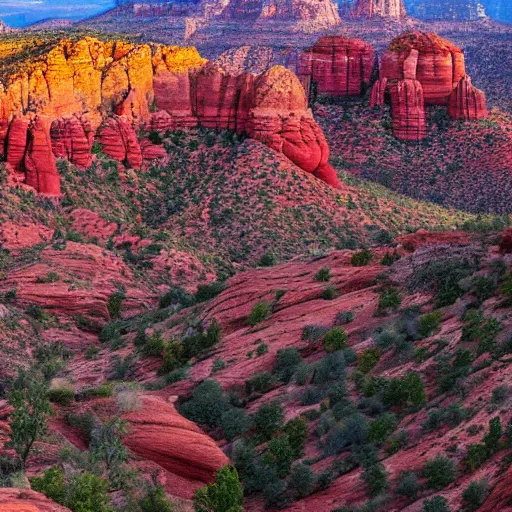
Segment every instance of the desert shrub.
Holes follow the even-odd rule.
[[[141,512],[174,512],[174,507],[167,497],[165,491],[161,485],[153,486],[147,484],[145,496],[140,499],[137,504]]]
[[[201,424],[205,424],[213,428],[220,425],[222,416],[229,407],[228,401],[219,383],[213,380],[207,380],[197,386],[193,391],[191,400],[182,404],[180,411],[184,416],[193,421]]]
[[[397,289],[393,288],[387,288],[382,291],[379,298],[378,308],[380,312],[382,312],[388,309],[397,310],[400,305],[402,301],[401,297]]]
[[[330,329],[328,327],[320,325],[306,325],[303,330],[301,339],[304,341],[317,342],[321,340]]]
[[[315,281],[322,282],[327,282],[331,279],[331,274],[329,268],[325,267],[323,268],[322,268],[315,274],[314,279]]]
[[[111,318],[117,318],[120,316],[122,303],[125,298],[125,292],[121,291],[117,291],[112,293],[108,298],[107,307],[109,314]]]
[[[65,417],[66,422],[70,427],[75,428],[79,430],[80,434],[87,445],[90,443],[92,431],[95,425],[95,418],[91,411],[84,413],[80,414],[68,413]]]
[[[298,350],[293,348],[284,349],[278,350],[275,363],[274,364],[273,372],[282,382],[287,383],[290,381],[297,367],[300,363],[302,359]]]
[[[427,480],[428,487],[439,491],[455,480],[457,474],[456,467],[452,460],[445,456],[438,454],[435,458],[426,461],[423,467],[423,475]]]
[[[225,283],[221,281],[215,281],[215,282],[208,284],[203,285],[199,285],[195,297],[195,302],[199,303],[204,302],[213,298],[220,294],[225,288]]]
[[[471,290],[474,294],[480,301],[484,301],[488,299],[494,295],[496,288],[497,284],[496,279],[489,276],[480,275],[473,277],[471,285]]]
[[[295,383],[299,386],[304,386],[308,382],[312,375],[315,368],[315,364],[302,363],[298,365],[295,374]]]
[[[288,435],[283,434],[270,440],[267,446],[263,459],[264,463],[268,466],[273,467],[276,469],[278,477],[283,478],[287,476],[290,472],[291,464],[294,459],[292,447],[291,449]]]
[[[354,314],[352,312],[348,311],[343,311],[338,313],[337,312],[334,323],[335,326],[339,326],[348,324],[352,322],[354,318]]]
[[[357,413],[348,416],[342,426],[336,425],[328,434],[325,440],[324,452],[327,456],[340,453],[346,448],[351,445],[365,445],[368,440],[368,420],[362,415]]]
[[[46,382],[35,373],[29,374],[20,369],[8,396],[8,402],[14,409],[10,416],[10,443],[20,458],[24,466],[35,441],[46,433],[49,417],[52,412],[51,406],[48,399]]]
[[[291,472],[290,481],[290,486],[295,489],[299,496],[303,498],[311,494],[315,487],[315,476],[313,472],[309,467],[301,463],[299,463],[294,465]]]
[[[311,385],[305,388],[301,396],[300,404],[303,406],[313,405],[318,403],[325,398],[325,391],[317,386]]]
[[[398,424],[398,421],[395,415],[392,413],[387,412],[380,415],[373,421],[370,423],[368,433],[368,438],[370,442],[379,443],[384,443],[388,437],[392,434]]]
[[[420,486],[416,473],[412,471],[406,471],[401,473],[397,481],[396,492],[401,495],[407,497],[411,499],[415,499],[418,493]]]
[[[146,338],[146,342],[142,349],[144,353],[149,356],[162,356],[165,348],[165,341],[160,331],[156,331]]]
[[[268,345],[263,342],[262,342],[257,346],[256,350],[256,354],[258,357],[263,355],[267,353],[269,349]]]
[[[84,398],[107,398],[113,396],[113,384],[104,384],[94,388],[89,388],[82,391],[81,393]]]
[[[346,348],[348,336],[343,328],[339,327],[335,327],[330,330],[327,333],[324,337],[322,343],[323,348],[327,352],[334,352]]]
[[[418,333],[422,338],[428,337],[435,333],[439,328],[441,317],[441,312],[432,312],[423,315],[419,318],[417,327]]]
[[[383,392],[383,400],[384,404],[390,407],[403,407],[409,405],[416,407],[422,407],[426,402],[426,396],[423,383],[419,374],[415,372],[409,372],[403,377],[389,380],[385,384]]]
[[[166,308],[170,306],[181,307],[185,308],[194,305],[195,302],[194,297],[187,293],[186,291],[179,287],[175,287],[162,296],[159,301],[159,308],[162,309]]]
[[[469,485],[463,492],[462,496],[463,500],[463,506],[465,511],[473,512],[479,509],[484,502],[488,494],[488,484],[485,478],[478,481],[472,481]]]
[[[329,286],[325,288],[324,288],[321,294],[322,299],[327,300],[333,300],[338,296],[338,292],[334,286]]]
[[[365,349],[358,359],[358,370],[364,373],[367,373],[376,366],[380,358],[380,349]]]
[[[210,323],[206,331],[200,332],[182,339],[183,353],[183,359],[188,360],[201,354],[218,343],[221,338],[221,329],[216,319],[213,319]]]
[[[362,250],[354,253],[351,257],[351,265],[357,267],[366,266],[372,261],[373,255],[371,251],[366,249]]]
[[[0,455],[0,487],[9,487],[14,486],[15,480],[17,475],[25,475],[22,473],[23,469],[21,459],[12,457],[8,455]]]
[[[429,411],[428,415],[422,426],[425,432],[429,432],[439,429],[443,424],[447,424],[453,427],[459,424],[470,416],[471,412],[463,407],[459,404],[453,404],[445,408],[440,408]]]
[[[225,466],[217,471],[215,483],[210,484],[203,488],[198,490],[194,495],[194,508],[196,512],[243,512],[243,489],[240,482],[237,470],[232,466]]]
[[[258,431],[264,439],[270,439],[275,432],[280,429],[283,423],[284,413],[280,404],[274,401],[273,402],[262,404],[258,410],[253,416],[254,423]]]
[[[261,267],[271,267],[276,264],[276,259],[275,255],[268,253],[264,253],[260,258],[258,262],[258,266]]]
[[[394,262],[400,259],[400,255],[399,254],[396,250],[392,252],[386,252],[386,253],[381,260],[381,265],[387,266],[391,266]]]
[[[489,454],[493,454],[500,449],[500,441],[503,435],[503,431],[500,418],[496,417],[489,421],[489,432],[484,436],[483,441],[489,453]]]
[[[361,477],[367,484],[370,496],[374,497],[380,494],[386,490],[389,486],[387,478],[387,472],[382,464],[377,462],[364,467]]]
[[[296,459],[302,456],[307,435],[308,430],[306,420],[301,416],[299,416],[287,422],[283,429],[284,433],[286,433],[288,437],[290,446],[291,447],[294,459]]]
[[[260,393],[264,393],[268,391],[275,385],[276,381],[274,376],[268,372],[262,372],[255,374],[249,379],[245,383],[245,387],[248,394],[255,392]]]
[[[449,509],[447,498],[440,496],[436,496],[430,499],[426,499],[423,503],[423,512],[450,512],[450,507]]]
[[[255,304],[252,308],[248,317],[247,321],[250,326],[254,326],[263,321],[269,317],[271,313],[271,307],[269,303],[265,301],[262,301]]]
[[[163,362],[161,367],[158,373],[168,373],[175,370],[179,368],[183,365],[183,345],[176,341],[172,340],[164,345],[163,352]]]
[[[222,414],[220,422],[225,438],[229,441],[231,441],[238,436],[242,435],[248,431],[251,425],[251,420],[247,413],[242,409],[237,408],[233,408],[226,411]]]
[[[31,488],[35,491],[40,492],[57,503],[64,505],[66,502],[66,484],[63,470],[56,466],[55,466],[45,471],[42,476],[30,478]]]
[[[491,399],[492,403],[498,405],[502,405],[506,401],[510,394],[510,389],[508,386],[504,385],[503,386],[499,386],[493,389],[492,393],[492,397]]]
[[[338,351],[329,353],[318,362],[313,379],[313,384],[319,385],[323,385],[331,381],[342,380],[346,377],[346,367],[347,363],[346,358],[346,350],[344,351]]]
[[[489,452],[487,448],[484,444],[479,443],[477,444],[472,444],[468,445],[467,451],[463,463],[465,468],[470,471],[473,471],[480,467],[489,457]]]
[[[48,391],[48,397],[51,402],[56,403],[60,405],[69,405],[73,401],[75,396],[75,392],[72,387],[64,386],[53,388]]]

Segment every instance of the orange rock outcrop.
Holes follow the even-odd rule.
[[[66,158],[79,167],[86,168],[92,164],[91,148],[95,139],[100,143],[106,155],[136,169],[153,156],[164,158],[163,150],[144,142],[142,150],[136,132],[142,127],[162,131],[199,126],[244,132],[283,153],[299,166],[334,186],[339,184],[335,173],[328,163],[329,150],[322,132],[308,108],[303,87],[295,75],[284,68],[274,68],[261,75],[246,74],[232,75],[201,58],[195,48],[141,45],[119,41],[105,43],[90,37],[77,41],[61,40],[44,56],[19,68],[23,71],[9,77],[7,89],[0,88],[0,137],[6,140],[7,160],[13,173],[24,173],[23,181],[40,193],[59,196],[60,184],[54,156]]]
[[[59,505],[39,493],[27,489],[7,488],[2,488],[0,491],[0,510],[3,512],[71,512],[68,508]]]

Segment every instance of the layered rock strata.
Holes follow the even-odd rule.
[[[452,43],[434,34],[415,32],[402,35],[394,39],[381,57],[379,65],[379,79],[373,86],[371,98],[371,106],[384,106],[388,92],[391,104],[394,132],[397,138],[404,140],[418,141],[425,137],[425,105],[447,106],[449,115],[454,119],[474,120],[486,117],[487,111],[484,93],[472,85],[470,78],[466,74],[463,51]]]
[[[101,145],[104,153],[132,168],[139,169],[145,160],[165,157],[163,150],[137,138],[139,128],[163,131],[200,126],[244,132],[285,155],[306,171],[314,174],[333,186],[339,185],[336,174],[327,162],[329,150],[322,132],[308,108],[304,90],[300,82],[292,72],[280,67],[275,67],[260,75],[247,73],[231,74],[201,58],[196,49],[117,42],[104,43],[94,38],[87,37],[75,42],[65,40],[58,42],[42,59],[19,66],[20,72],[10,76],[6,87],[0,86],[0,141],[5,149],[10,171],[24,176],[23,181],[40,193],[55,195],[61,193],[55,157],[65,158],[80,168],[86,168],[92,164],[91,150],[95,140]]]

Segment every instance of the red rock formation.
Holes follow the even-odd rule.
[[[406,16],[406,12],[403,0],[356,0],[354,8],[354,13],[356,16],[367,17],[373,17],[377,16],[395,18],[402,18]]]
[[[420,84],[415,86],[417,91],[421,85],[424,104],[429,105],[448,106],[449,113],[453,118],[469,120],[479,119],[487,115],[484,93],[473,87],[465,71],[464,56],[462,50],[452,43],[436,35],[419,32],[405,34],[394,39],[380,61],[380,79],[374,84],[371,97],[371,106],[384,105],[386,91],[394,91],[396,101],[398,88],[404,91],[404,87],[397,85],[404,81],[414,81]],[[396,137],[406,140],[421,140],[426,134],[426,129],[417,129],[414,136],[414,128],[422,117],[423,106],[418,106],[415,101],[414,104],[395,109],[393,114]],[[412,131],[403,128],[408,126],[414,127]],[[398,114],[403,119],[395,119]],[[413,87],[407,86],[410,91]]]
[[[212,439],[193,423],[180,415],[172,404],[160,397],[146,395],[141,398],[141,409],[127,413],[123,417],[130,425],[130,433],[123,438],[123,442],[133,453],[143,458],[154,462],[171,473],[189,481],[190,488],[185,489],[181,486],[174,491],[177,495],[189,497],[195,489],[213,480],[217,470],[227,464],[229,460]]]
[[[61,118],[53,122],[50,131],[52,142],[53,151],[56,157],[68,159],[72,163],[80,168],[88,168],[92,163],[92,156],[91,151],[94,139],[94,134],[91,124],[88,120],[73,116],[74,117]]]
[[[15,117],[10,124],[9,130],[7,136],[7,142],[6,146],[7,152],[7,162],[12,166],[15,171],[23,171],[23,162],[27,141],[28,121],[24,119]]]
[[[391,108],[393,123],[393,130],[396,137],[402,140],[415,141],[423,139],[426,135],[426,122],[424,104],[423,91],[421,83],[416,80],[405,79],[403,80],[393,81],[389,87],[391,99]]]
[[[97,134],[97,139],[106,155],[117,161],[125,163],[131,168],[136,169],[140,169],[142,162],[142,154],[140,145],[135,131],[129,118],[116,116],[108,118],[104,122],[99,128]]]
[[[48,122],[44,118],[36,117],[30,126],[28,131],[27,146],[24,161],[24,167],[26,171],[26,184],[33,187],[36,191],[42,194],[56,196],[61,196],[60,183],[60,178],[57,170],[55,157],[53,153]]]
[[[340,36],[321,37],[314,46],[302,53],[299,57],[297,73],[300,76],[304,75],[309,76],[318,83],[318,92],[338,96],[351,96],[360,95],[369,84],[375,58],[375,54],[371,45],[358,39],[350,39]]]
[[[498,484],[492,491],[483,504],[478,510],[480,512],[512,512],[512,494],[511,490],[512,482],[512,467],[509,467]]]
[[[41,494],[28,489],[6,488],[2,488],[0,491],[0,510],[3,512],[71,512],[68,508],[59,505],[47,498]]]
[[[485,94],[480,90],[473,86],[469,77],[465,75],[459,82],[450,95],[448,106],[448,112],[451,117],[455,119],[471,120],[485,118],[488,114],[486,103]]]

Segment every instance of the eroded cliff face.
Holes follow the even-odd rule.
[[[406,11],[403,0],[357,0],[355,5],[354,12],[356,16],[369,17],[373,17],[377,16],[395,18],[402,18],[406,16]]]
[[[329,152],[322,131],[315,122],[308,107],[303,87],[292,72],[280,67],[273,68],[261,75],[245,74],[231,74],[201,58],[196,49],[117,42],[104,43],[94,38],[87,37],[78,41],[63,40],[42,57],[33,62],[23,62],[22,71],[8,77],[5,86],[0,86],[0,146],[5,147],[6,159],[13,175],[18,172],[17,179],[41,193],[57,197],[61,192],[54,156],[66,158],[79,167],[85,168],[92,164],[91,150],[94,140],[98,141],[107,155],[131,168],[139,169],[146,158],[156,152],[145,140],[142,149],[136,133],[140,127],[162,131],[199,126],[244,132],[286,155],[296,164],[334,186],[339,185],[335,172],[327,163]]]
[[[375,53],[371,45],[358,39],[351,39],[340,36],[321,37],[316,44],[302,53],[299,57],[298,68],[297,72],[299,76],[308,76],[318,84],[318,92],[338,96],[353,96],[360,95],[369,85],[375,59]]]
[[[384,105],[386,93],[390,93],[394,131],[397,138],[404,140],[421,140],[426,135],[424,105],[448,106],[449,115],[455,119],[473,120],[487,117],[487,111],[484,93],[472,85],[470,79],[466,74],[463,51],[452,43],[434,34],[415,32],[396,37],[380,59],[380,77],[373,87],[371,101],[372,106]]]

